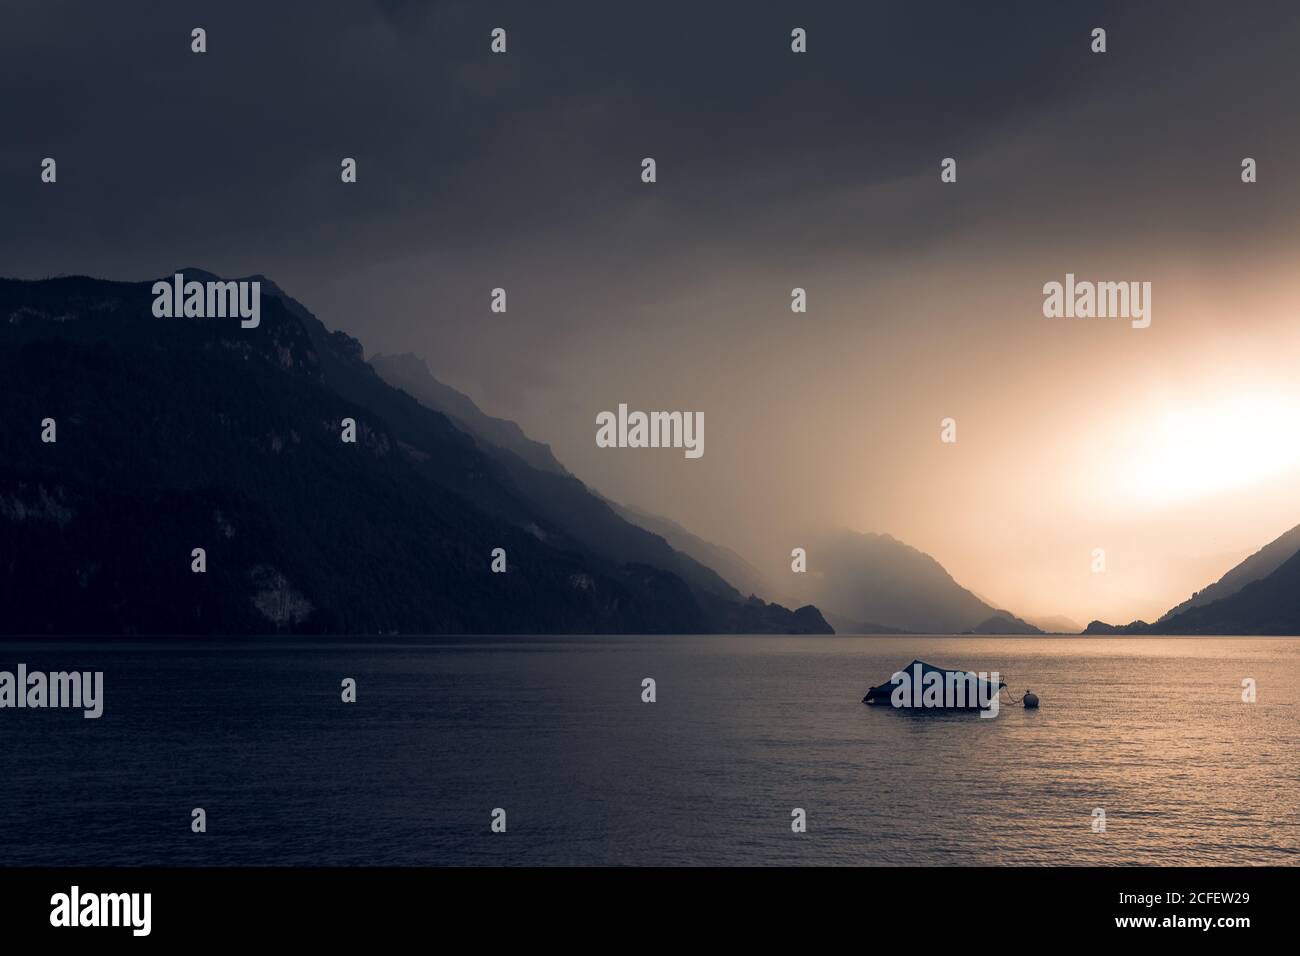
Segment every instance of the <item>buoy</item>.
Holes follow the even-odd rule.
[[[1038,697],[1028,690],[1027,690],[1023,697],[1023,704],[1026,709],[1036,709],[1039,705],[1039,701]]]

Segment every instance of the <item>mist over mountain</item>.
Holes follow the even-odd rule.
[[[825,603],[831,592],[814,587],[806,593],[796,587],[780,592],[749,562],[733,550],[701,538],[675,522],[631,506],[607,500],[574,480],[572,485],[604,503],[627,523],[649,532],[669,545],[679,556],[668,562],[641,554],[639,558],[675,571],[703,588],[733,597],[787,593],[800,597],[795,603],[815,603],[837,632],[868,634],[905,633],[912,631],[999,634],[1039,634],[1041,629],[959,587],[935,560],[887,536],[863,536],[864,542],[876,541],[885,546],[876,557],[882,565],[873,565],[869,556],[865,570],[880,580],[880,566],[891,568],[884,580],[908,583],[892,591],[894,599],[855,605],[853,597],[836,598],[844,608],[881,608],[891,619],[836,610],[807,596],[816,592]],[[503,450],[555,465],[545,470],[568,474],[552,455],[548,446],[530,439],[515,423],[485,416],[470,398],[438,381],[423,360],[411,355],[374,357],[370,362],[387,381],[453,418],[479,438],[490,455]],[[684,555],[723,579],[725,590],[719,591],[717,582],[680,563]],[[952,621],[966,622],[960,629],[944,627]],[[846,581],[843,591],[855,591],[855,584]],[[565,513],[582,512],[570,502]],[[600,540],[589,540],[593,546],[602,547]],[[595,508],[595,502],[585,502],[588,509]]]
[[[385,381],[418,399],[421,403],[446,415],[464,430],[499,448],[512,452],[532,467],[542,471],[568,475],[565,468],[557,461],[548,445],[529,439],[515,422],[487,415],[466,395],[436,379],[422,358],[409,353],[397,355],[374,355],[368,361]]]
[[[242,329],[238,318],[155,318],[151,283],[112,282],[80,277],[0,284],[0,538],[0,596],[9,633],[430,633],[830,631],[815,608],[789,609],[739,597],[719,576],[642,529],[630,526],[566,472],[534,468],[513,451],[485,446],[444,415],[387,383],[365,362],[360,342],[328,328],[268,279],[254,276],[262,285],[260,325]],[[495,548],[505,549],[507,573],[489,570]],[[341,440],[344,418],[355,420],[356,444]],[[41,441],[51,419],[57,440]],[[195,269],[186,279],[216,279]],[[199,547],[205,571],[194,572]]]
[[[1218,580],[1161,616],[1154,624],[1140,621],[1118,626],[1099,621],[1090,622],[1085,634],[1254,635],[1300,635],[1300,525],[1288,531],[1230,570]]]
[[[845,530],[825,535],[807,547],[808,571],[791,575],[785,591],[820,607],[827,613],[858,622],[872,622],[883,627],[919,633],[960,633],[998,626],[998,620],[1007,629],[998,633],[1041,633],[1009,612],[993,607],[956,582],[936,559],[886,534],[859,533]]]
[[[856,620],[825,610],[822,615],[835,630],[837,634],[852,635],[892,635],[913,633],[901,628],[892,627],[876,623]]]
[[[370,363],[388,381],[453,419],[478,438],[485,451],[513,470],[519,486],[543,508],[564,488],[563,503],[547,512],[560,523],[573,516],[582,516],[570,530],[590,547],[614,557],[639,560],[676,573],[704,591],[732,598],[776,593],[760,571],[734,551],[705,540],[671,520],[605,499],[568,474],[552,455],[548,446],[532,440],[514,423],[484,415],[468,396],[438,381],[423,360],[411,355],[374,357]],[[837,632],[868,634],[903,633],[920,631],[992,634],[1039,634],[1039,629],[957,586],[936,561],[886,535],[862,537],[886,545],[864,569],[878,581],[895,582],[884,590],[893,598],[856,606],[846,599],[844,607],[880,608],[890,619],[847,612],[824,612]],[[541,462],[543,475],[530,474],[518,468],[515,457]],[[969,622],[959,629],[946,626],[951,622]],[[814,591],[829,601],[829,593]],[[818,603],[809,597],[803,603]]]
[[[546,445],[532,440],[514,423],[484,415],[468,397],[436,380],[423,361],[406,355],[398,358],[382,357],[370,363],[381,376],[428,407],[448,415],[476,439],[482,451],[504,469],[517,491],[541,514],[583,546],[612,561],[644,563],[680,576],[700,593],[734,602],[755,594],[767,594],[767,587],[745,591],[730,584],[707,560],[716,556],[734,568],[740,560],[678,528],[673,535],[691,547],[683,548],[671,543],[650,524],[668,527],[664,521],[635,521],[625,510],[597,494],[560,465]]]
[[[1075,634],[1082,632],[1083,626],[1076,621],[1063,615],[1052,615],[1043,617],[1035,616],[1027,617],[1026,620],[1046,633]]]
[[[771,585],[757,569],[734,550],[700,538],[672,520],[644,512],[627,505],[609,502],[611,507],[627,520],[663,538],[675,549],[688,555],[717,572],[738,592],[745,595],[769,595],[773,593]]]

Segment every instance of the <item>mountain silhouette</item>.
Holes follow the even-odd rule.
[[[1039,635],[1045,633],[1040,628],[1005,612],[1000,612],[981,622],[977,625],[963,632],[967,634],[998,635]]]
[[[741,598],[720,577],[641,529],[618,533],[616,514],[602,526],[614,543],[602,548],[574,530],[592,515],[564,513],[567,504],[593,509],[566,473],[541,471],[506,449],[491,452],[450,418],[387,383],[366,363],[360,342],[328,328],[267,278],[252,276],[262,283],[260,326],[245,330],[237,319],[155,318],[151,283],[113,282],[82,277],[0,282],[0,535],[0,594],[7,633],[562,633],[708,633],[736,630],[830,632],[814,607],[797,611]],[[491,573],[492,553],[504,549],[506,573]],[[342,442],[343,419],[355,421],[356,443]],[[57,441],[41,441],[45,420],[55,421]],[[194,549],[203,549],[204,572],[196,574]],[[195,269],[185,279],[216,279]]]
[[[1118,626],[1099,621],[1092,621],[1084,633],[1101,635],[1112,634],[1229,635],[1300,635],[1300,525],[1288,531],[1236,566],[1218,580],[1168,612],[1153,623],[1138,621]]]
[[[1156,623],[1163,622],[1193,608],[1203,606],[1236,594],[1247,585],[1270,575],[1300,550],[1300,525],[1297,525],[1225,573],[1219,580],[1193,595],[1187,600],[1165,613]]]
[[[1194,605],[1147,628],[1149,632],[1194,635],[1300,635],[1300,554],[1294,554],[1270,574],[1246,584],[1228,596],[1203,605]]]
[[[820,537],[807,547],[808,571],[792,575],[786,590],[799,601],[813,603],[834,619],[874,623],[882,628],[919,633],[956,634],[995,626],[1000,619],[1005,629],[998,633],[1042,633],[1006,610],[995,608],[958,584],[936,559],[886,534],[859,533],[843,530]]]

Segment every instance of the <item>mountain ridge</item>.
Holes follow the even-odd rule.
[[[1174,607],[1157,619],[1157,624],[1194,607],[1202,606],[1233,595],[1252,582],[1267,576],[1277,569],[1300,550],[1300,525],[1297,525],[1234,566],[1217,580]]]
[[[1300,634],[1300,525],[1284,533],[1237,565],[1215,582],[1164,614],[1154,624],[1139,620],[1125,625],[1112,625],[1099,620],[1091,621],[1083,633],[1091,635],[1258,635],[1279,636]]]
[[[529,438],[516,422],[485,414],[470,397],[436,378],[424,360],[410,352],[390,355],[379,354],[369,357],[369,363],[384,380],[445,414],[466,431],[513,453],[535,468],[559,474],[569,474],[548,445]]]
[[[841,529],[818,536],[807,550],[808,571],[794,574],[782,596],[815,604],[827,614],[851,621],[874,622],[873,627],[919,634],[960,634],[987,626],[997,618],[1013,633],[1043,633],[1007,610],[993,607],[959,584],[943,566],[930,555],[888,534]]]
[[[0,567],[0,597],[9,611],[5,631],[23,633],[715,633],[737,626],[797,633],[831,631],[816,609],[789,609],[704,590],[663,567],[596,554],[540,509],[505,464],[444,416],[389,385],[366,363],[360,341],[328,328],[266,277],[249,276],[263,283],[260,326],[252,330],[223,319],[155,318],[151,311],[153,279],[139,284],[72,276],[46,280],[0,280],[0,397],[12,412],[0,426],[0,528],[16,546]],[[25,426],[55,419],[58,438],[47,445]],[[496,546],[509,555],[506,574],[488,570]],[[341,441],[342,420],[355,421],[356,443]]]

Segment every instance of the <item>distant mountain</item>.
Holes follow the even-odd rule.
[[[752,595],[741,603],[715,601],[711,607],[721,630],[731,633],[746,634],[832,634],[834,631],[817,608],[810,605],[801,606],[792,612],[779,605],[767,603]]]
[[[717,575],[577,492],[571,475],[533,468],[514,452],[489,451],[447,417],[388,384],[365,362],[360,342],[325,326],[263,276],[260,326],[244,330],[237,319],[155,318],[151,285],[71,277],[32,282],[0,280],[0,533],[0,631],[27,634],[193,633],[708,633],[735,629],[830,632],[818,611],[741,600]],[[591,518],[620,548],[597,549],[573,530]],[[506,574],[489,570],[495,547],[507,553]],[[343,419],[355,420],[356,444],[341,441]],[[45,419],[56,421],[57,442],[42,442]],[[193,573],[199,547],[207,570]],[[570,499],[584,512],[561,515]]]
[[[1093,620],[1087,626],[1082,633],[1086,635],[1115,635],[1129,633],[1131,628],[1133,633],[1142,633],[1149,625],[1140,620],[1135,621],[1128,625],[1112,625],[1099,620]]]
[[[896,634],[900,635],[911,633],[900,628],[895,628],[870,622],[855,621],[843,616],[827,611],[822,613],[828,622],[834,629],[837,634],[846,635],[887,635]]]
[[[860,622],[875,622],[879,626],[911,632],[959,634],[986,626],[992,618],[1005,618],[1004,626],[1017,628],[1011,633],[1034,633],[1038,631],[1009,612],[992,606],[958,584],[934,558],[888,535],[842,531],[826,536],[808,547],[808,571],[792,575],[787,588],[798,600],[811,602],[829,614]]]
[[[1233,568],[1218,580],[1168,612],[1153,623],[1138,621],[1118,626],[1092,621],[1084,633],[1100,635],[1114,634],[1229,635],[1300,635],[1300,529],[1298,525]]]
[[[1061,615],[1054,615],[1043,617],[1030,617],[1025,620],[1049,634],[1080,634],[1083,630],[1083,626],[1069,617]]]
[[[1002,635],[1040,635],[1044,633],[1041,629],[1018,618],[1004,613],[999,613],[987,619],[974,627],[963,632],[965,634]]]

